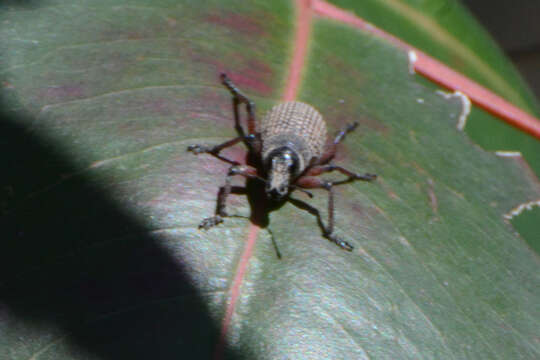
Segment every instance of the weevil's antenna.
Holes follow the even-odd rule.
[[[288,185],[295,190],[297,190],[304,193],[310,197],[311,198],[313,198],[313,193],[312,193],[309,191],[299,187],[295,185],[294,185],[290,184],[292,185]]]

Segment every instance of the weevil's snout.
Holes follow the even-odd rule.
[[[271,183],[267,183],[266,190],[266,192],[267,196],[276,201],[283,199],[288,193],[288,184],[276,184],[272,185]]]
[[[274,200],[281,200],[288,194],[290,182],[294,164],[293,158],[289,152],[285,152],[277,155],[272,158],[270,164],[270,169],[268,169],[268,179],[266,187],[266,192],[267,196]]]

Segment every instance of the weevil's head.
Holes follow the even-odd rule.
[[[289,192],[290,183],[297,174],[298,164],[298,155],[290,149],[286,147],[282,147],[273,151],[268,155],[265,166],[267,173],[266,193],[268,197],[274,200],[282,200]]]

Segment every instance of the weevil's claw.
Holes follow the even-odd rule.
[[[343,249],[350,252],[355,248],[352,245],[345,241],[343,241],[339,240],[335,243]]]
[[[198,154],[207,152],[207,148],[203,146],[198,144],[196,144],[188,146],[187,151],[194,153],[196,155]]]
[[[377,179],[377,175],[376,174],[372,174],[368,173],[365,175],[371,179],[369,180],[375,180]]]
[[[331,233],[329,235],[328,233],[324,235],[326,238],[334,243],[341,248],[347,251],[351,252],[354,248],[352,245],[345,241],[340,239],[340,238]]]
[[[215,215],[217,216],[207,218],[202,221],[197,228],[207,230],[214,226],[215,226],[223,222],[223,220],[222,216],[218,215]]]
[[[309,191],[298,186],[294,185],[291,184],[290,187],[291,190],[297,190],[305,194],[310,198],[312,198],[314,197],[313,193]],[[267,181],[263,179],[262,179],[261,180],[265,182]]]

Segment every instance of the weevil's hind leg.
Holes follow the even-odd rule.
[[[199,225],[199,229],[203,229],[207,230],[216,225],[223,222],[223,219],[228,216],[226,212],[226,203],[227,199],[231,192],[232,188],[231,182],[233,176],[240,175],[249,178],[257,178],[256,169],[248,166],[242,166],[234,165],[229,168],[229,170],[225,180],[225,185],[220,188],[217,199],[215,214],[215,216],[204,219]]]
[[[296,185],[305,188],[321,188],[327,190],[329,195],[328,200],[328,221],[326,227],[324,227],[324,235],[327,239],[331,241],[337,245],[341,248],[348,251],[352,251],[354,247],[352,245],[336,236],[334,233],[334,195],[333,186],[341,184],[343,182],[331,182],[325,181],[319,178],[309,176],[305,176],[297,179]]]
[[[346,135],[356,129],[358,122],[354,122],[346,125],[336,136],[332,143],[321,157],[317,163],[318,164],[325,164],[333,159],[337,150],[337,145],[345,139]]]
[[[332,164],[328,164],[326,165],[317,165],[312,167],[301,177],[295,182],[295,185],[302,188],[322,188],[328,191],[329,195],[328,204],[328,222],[326,227],[324,227],[325,235],[327,238],[345,250],[352,251],[353,247],[348,243],[340,239],[333,234],[334,226],[334,197],[333,186],[344,184],[357,180],[368,181],[376,180],[377,175],[367,173],[362,175],[354,173],[340,166]],[[347,176],[344,180],[329,182],[316,177],[326,172],[330,172],[332,171],[338,171]]]
[[[256,152],[260,152],[261,143],[259,135],[256,131],[255,104],[244,95],[228,77],[225,73],[221,73],[221,79],[223,84],[231,93],[233,97],[233,109],[235,121],[235,128],[241,137],[243,135],[247,146],[251,148]],[[240,123],[240,118],[239,107],[241,103],[245,104],[248,116],[247,123],[248,134],[246,136],[243,128]]]

